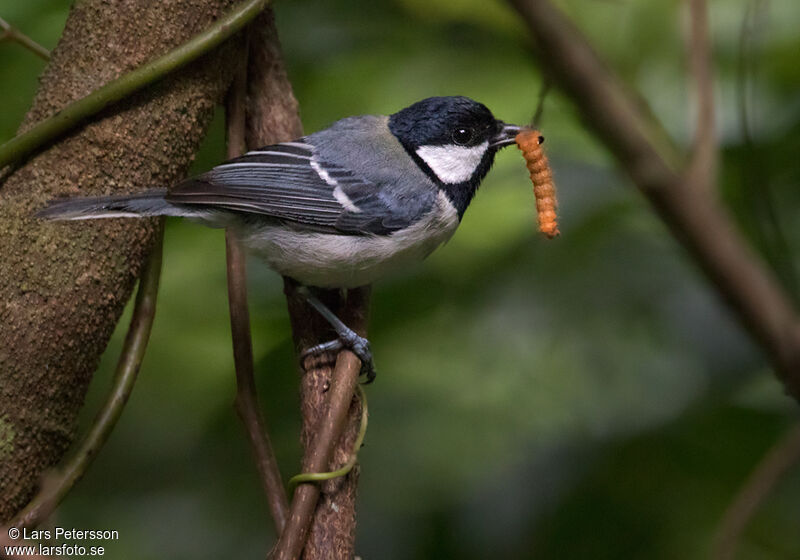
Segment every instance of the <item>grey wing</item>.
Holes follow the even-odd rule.
[[[433,196],[428,200],[415,199],[410,206],[390,188],[369,181],[341,166],[320,160],[314,155],[312,146],[302,141],[278,144],[253,151],[216,167],[201,176],[183,182],[170,191],[166,198],[169,203],[208,209],[222,209],[252,215],[257,215],[318,230],[357,235],[375,234],[384,235],[406,227],[411,214],[426,213],[433,205]]]

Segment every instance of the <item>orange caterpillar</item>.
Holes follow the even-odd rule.
[[[524,157],[532,180],[538,215],[539,230],[551,239],[560,234],[558,229],[556,211],[557,203],[551,168],[541,145],[544,141],[544,137],[540,135],[539,131],[530,129],[524,129],[514,138]]]

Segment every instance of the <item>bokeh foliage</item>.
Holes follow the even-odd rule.
[[[752,467],[798,416],[763,360],[662,225],[580,123],[568,101],[552,91],[541,124],[560,189],[562,236],[551,243],[535,233],[532,195],[521,157],[513,148],[502,153],[454,239],[422,265],[376,285],[370,334],[379,370],[378,381],[369,388],[372,422],[362,454],[358,549],[365,558],[707,558],[716,523]],[[227,312],[223,234],[172,220],[167,227],[164,276],[152,340],[137,388],[110,443],[58,513],[59,526],[119,529],[122,539],[108,546],[110,558],[263,558],[268,519],[245,441],[231,406],[234,390]],[[531,119],[541,81],[522,26],[500,0],[396,0],[392,2],[296,0],[277,3],[278,24],[306,130],[314,131],[345,115],[391,112],[428,95],[464,94],[482,101],[505,121],[523,123]],[[711,2],[722,154],[722,193],[750,238],[790,286],[800,240],[797,152],[800,145],[800,104],[797,97],[800,5],[789,0],[762,2],[748,52],[752,142],[745,141],[739,115],[740,29],[748,1]],[[571,0],[560,2],[624,78],[638,89],[679,145],[690,144],[692,115],[682,36],[681,2]],[[299,459],[296,375],[280,279],[261,263],[250,262],[250,289],[259,383],[284,476],[295,474]],[[800,555],[800,468],[781,482],[745,534],[741,558],[786,558]],[[11,138],[34,92],[42,61],[12,44],[0,46],[0,139]],[[67,1],[0,1],[0,15],[47,46],[54,47],[67,13]],[[124,319],[102,362],[83,417],[86,425],[106,391],[126,324]],[[201,172],[223,159],[223,124],[219,115],[194,167]],[[776,242],[775,222],[786,239]]]

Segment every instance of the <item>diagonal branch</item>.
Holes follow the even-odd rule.
[[[49,60],[50,56],[50,51],[19,30],[8,23],[4,19],[0,18],[0,29],[3,33],[0,33],[0,42],[7,41],[11,41],[16,42],[32,52],[44,60]]]
[[[266,423],[258,404],[255,380],[249,315],[247,297],[246,259],[244,251],[234,232],[226,230],[226,246],[229,302],[233,348],[237,385],[235,408],[246,429],[249,441],[256,463],[262,487],[266,495],[276,533],[280,534],[285,525],[288,508],[288,501],[278,465],[267,430]],[[238,157],[245,152],[247,68],[246,57],[234,79],[226,103],[228,158]]]
[[[687,177],[690,183],[701,188],[715,189],[717,178],[718,152],[718,141],[715,128],[715,111],[713,85],[713,60],[711,40],[709,34],[708,8],[706,0],[688,0],[690,27],[688,42],[688,53],[689,64],[696,91],[696,127],[692,155],[687,173]]]
[[[633,97],[594,51],[580,31],[547,0],[509,0],[525,21],[540,55],[540,62],[557,84],[576,104],[587,126],[600,138],[709,279],[746,329],[762,348],[790,394],[800,401],[800,323],[789,298],[768,269],[735,228],[727,213],[710,194],[711,187],[692,188],[678,169],[659,152],[651,131],[655,128],[634,102]]]
[[[800,460],[800,425],[795,425],[769,450],[752,472],[724,514],[715,535],[713,559],[718,560],[731,560],[735,559],[741,535],[765,499],[780,481]]]
[[[207,29],[168,53],[108,83],[84,97],[70,104],[48,118],[41,121],[25,132],[0,145],[0,168],[24,157],[63,134],[111,104],[120,100],[156,81],[213,49],[242,28],[264,9],[270,0],[245,0],[230,12],[218,20]]]

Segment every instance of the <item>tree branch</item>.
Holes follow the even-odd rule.
[[[298,138],[303,134],[292,89],[285,70],[272,10],[267,9],[252,26],[248,63],[248,93],[247,144],[250,149]],[[352,387],[353,369],[358,362],[349,352],[341,358],[340,371],[333,383],[333,361],[330,356],[317,359],[302,377],[301,406],[304,418],[303,441],[307,451],[302,471],[330,471],[327,463],[319,469],[308,468],[312,443],[326,446],[335,445],[333,460],[338,466],[349,458],[360,422],[358,401],[353,399]],[[316,485],[305,485],[296,492],[292,501],[292,512],[274,553],[280,555],[282,550],[291,557],[297,558],[307,540],[305,558],[353,558],[355,519],[355,483],[357,474],[354,469],[347,477],[326,483],[324,503],[318,508],[312,529],[308,528],[320,490]],[[327,323],[301,299],[294,295],[294,282],[285,278],[285,288],[296,348],[301,349],[334,337]],[[369,289],[351,290],[345,310],[340,309],[339,292],[328,292],[321,297],[354,329],[365,331]],[[338,426],[345,393],[350,411],[346,417],[347,437],[334,437],[339,430]],[[333,414],[327,435],[319,440],[314,439],[323,416]],[[332,412],[328,408],[327,393],[336,393],[337,399]],[[316,462],[326,452],[319,447]]]
[[[7,41],[11,41],[16,42],[46,61],[50,58],[50,51],[1,18],[0,19],[0,30],[3,30],[0,34],[0,42]]]
[[[272,10],[267,9],[252,26],[248,64],[248,147],[253,148],[298,138],[303,134],[292,89],[285,70]],[[324,501],[317,511],[312,528],[308,532],[309,512],[313,510],[320,489],[315,485],[305,485],[297,490],[292,501],[292,513],[303,509],[301,518],[291,517],[277,546],[288,553],[287,544],[296,551],[307,541],[305,558],[352,558],[354,549],[356,469],[346,477],[326,483]],[[301,406],[304,416],[303,440],[307,451],[302,471],[330,470],[328,463],[320,469],[308,469],[310,448],[321,418],[328,413],[326,393],[332,391],[333,359],[323,357],[312,364],[310,360],[302,381]],[[334,337],[327,323],[301,299],[294,296],[294,282],[285,278],[285,289],[296,349],[300,350]],[[350,327],[365,334],[369,289],[350,290],[344,310],[340,309],[340,296],[338,292],[326,292],[322,297]],[[347,422],[346,438],[336,438],[332,443],[336,445],[333,460],[338,466],[348,459],[356,437],[360,421],[359,406],[351,392],[346,396],[351,404]],[[351,384],[353,358],[343,358],[341,376],[337,375],[336,385],[345,387],[336,393],[342,396]],[[304,539],[301,534],[311,534],[310,539]],[[327,432],[333,437],[335,430]]]
[[[246,430],[255,461],[262,487],[266,495],[276,533],[280,534],[285,525],[288,508],[288,501],[278,465],[268,433],[266,423],[259,407],[255,380],[249,315],[247,297],[246,255],[234,232],[229,229],[226,233],[226,243],[228,290],[233,350],[237,384],[235,408]],[[226,103],[228,158],[238,157],[245,152],[247,73],[247,60],[245,56],[231,86]]]
[[[774,365],[788,392],[800,401],[800,325],[789,298],[760,259],[736,230],[726,212],[710,195],[711,187],[692,188],[681,173],[658,152],[652,133],[653,127],[618,79],[600,59],[580,32],[548,0],[509,0],[523,18],[541,55],[540,62],[558,85],[575,103],[588,127],[602,140],[706,275]]]
[[[778,483],[800,460],[800,425],[795,425],[769,450],[754,469],[725,512],[715,534],[713,559],[718,560],[733,560],[736,556],[741,535],[766,498],[774,489]]]
[[[715,126],[715,116],[712,45],[709,35],[708,8],[706,0],[687,0],[689,8],[689,36],[687,53],[696,91],[696,120],[695,135],[692,156],[687,172],[688,181],[699,188],[715,189],[717,180],[718,144]]]
[[[358,398],[361,404],[361,421],[358,434],[354,443],[351,454],[345,464],[333,471],[321,472],[306,472],[295,475],[288,481],[289,493],[293,493],[297,486],[303,483],[308,483],[323,482],[347,475],[357,465],[358,453],[363,445],[368,425],[368,407],[366,393],[361,385],[356,386]]]
[[[37,526],[49,516],[72,488],[84,475],[116,425],[134,387],[145,353],[155,315],[163,252],[163,223],[157,238],[145,264],[140,280],[131,320],[116,370],[114,383],[106,401],[94,421],[88,433],[71,460],[62,467],[57,475],[46,477],[40,491],[8,527],[32,528]],[[0,534],[7,534],[7,528],[0,528]]]
[[[345,350],[339,353],[333,370],[331,354],[306,359],[302,381],[301,402],[304,423],[303,438],[305,450],[302,472],[319,472],[328,471],[347,461],[356,440],[360,418],[360,404],[354,393],[361,366],[360,361],[352,352]],[[309,483],[298,486],[292,498],[289,521],[273,553],[273,560],[299,559],[302,552],[304,559],[351,559],[354,555],[356,471],[351,471],[347,476],[328,481],[321,486]],[[335,336],[327,325],[296,291],[296,282],[286,279],[285,286],[296,346],[299,351]],[[327,291],[320,295],[328,306],[338,311],[339,317],[359,334],[365,335],[370,288],[348,289],[346,301],[341,301],[339,292]],[[317,504],[323,489],[323,503]]]
[[[245,0],[229,13],[215,22],[207,29],[168,53],[108,83],[84,97],[70,104],[48,118],[43,120],[28,130],[0,146],[0,168],[20,159],[45,145],[111,104],[120,100],[149,85],[211,50],[240,30],[259,13],[261,12],[270,0]]]

